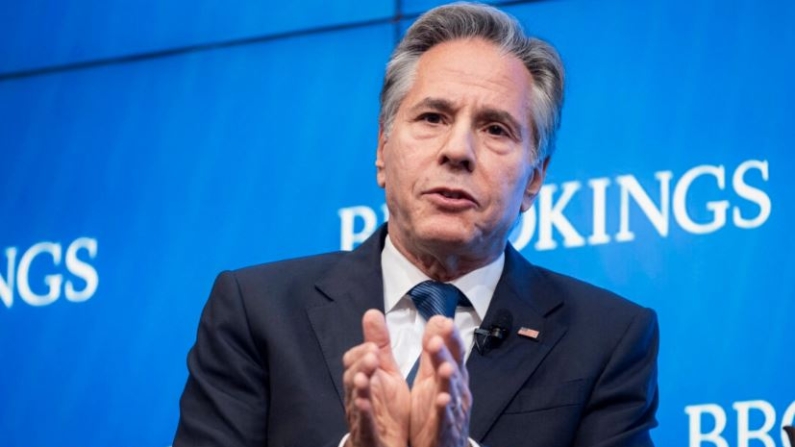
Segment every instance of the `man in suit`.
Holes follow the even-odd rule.
[[[529,209],[544,180],[562,107],[563,69],[554,49],[540,40],[527,38],[512,18],[486,5],[457,4],[430,10],[411,27],[389,61],[381,97],[380,132],[376,156],[377,182],[385,189],[390,221],[356,250],[280,262],[220,274],[203,313],[195,345],[189,356],[190,375],[183,396],[175,446],[367,446],[458,447],[466,445],[652,447],[649,431],[655,425],[657,330],[655,314],[604,290],[530,264],[507,243],[508,235],[521,212]]]

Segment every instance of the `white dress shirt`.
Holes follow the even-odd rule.
[[[421,344],[426,322],[417,310],[408,292],[419,283],[431,279],[399,252],[387,234],[381,257],[382,275],[384,290],[384,309],[394,357],[404,377],[408,375],[418,358],[422,349]],[[466,348],[467,358],[471,352],[474,338],[474,330],[481,324],[503,271],[505,258],[503,253],[493,262],[450,282],[466,296],[472,304],[472,308],[457,307],[454,320]],[[342,437],[339,447],[343,447],[349,434]],[[479,447],[476,442],[470,438],[470,446]]]
[[[384,307],[393,353],[403,375],[407,376],[422,351],[421,344],[426,321],[418,312],[408,292],[419,283],[431,279],[414,265],[395,248],[388,235],[381,256],[381,260],[384,291]],[[482,322],[488,308],[504,267],[504,254],[501,254],[495,261],[450,282],[460,290],[472,303],[472,308],[457,307],[454,320],[469,355],[473,346],[474,331]]]

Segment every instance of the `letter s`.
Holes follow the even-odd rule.
[[[756,217],[749,219],[742,217],[740,210],[737,206],[733,207],[733,222],[738,228],[749,229],[758,227],[765,223],[769,217],[771,212],[771,201],[769,196],[762,190],[750,186],[744,182],[744,174],[749,170],[753,168],[759,170],[764,181],[768,181],[768,161],[749,160],[744,162],[735,170],[732,181],[733,187],[737,195],[745,199],[758,205],[760,209],[759,213]]]
[[[89,258],[94,259],[97,253],[97,240],[92,238],[83,237],[77,239],[70,244],[66,251],[65,262],[66,266],[70,273],[82,279],[86,282],[85,288],[80,291],[76,291],[71,280],[66,282],[65,287],[65,296],[69,301],[76,302],[81,302],[90,299],[94,294],[98,286],[99,279],[96,269],[91,265],[79,259],[76,255],[80,249],[84,249],[88,251]]]

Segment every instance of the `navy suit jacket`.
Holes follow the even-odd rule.
[[[347,431],[343,403],[343,353],[363,341],[361,322],[364,311],[373,308],[383,310],[383,290],[380,258],[386,231],[385,226],[356,250],[272,263],[223,273],[218,277],[202,315],[195,344],[188,356],[189,377],[180,403],[181,413],[174,446],[292,446],[296,447],[335,446]],[[592,285],[532,265],[508,245],[504,270],[483,323],[485,327],[502,308],[513,315],[513,329],[502,345],[483,356],[474,349],[467,362],[473,402],[469,437],[489,447],[557,446],[644,447],[653,445],[648,431],[656,425],[657,390],[656,367],[658,332],[655,313]],[[540,331],[536,340],[516,334],[520,326]]]

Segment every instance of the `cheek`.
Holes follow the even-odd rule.
[[[385,157],[386,165],[389,170],[391,177],[394,181],[400,181],[404,183],[408,181],[413,177],[419,176],[422,171],[422,161],[421,153],[412,151],[410,147],[402,146],[398,146],[390,149],[392,149]]]
[[[384,162],[385,160],[385,176],[386,184],[393,198],[397,198],[409,195],[413,184],[416,183],[417,167],[412,163],[411,156],[399,151],[400,148],[393,147],[389,153],[385,153]]]
[[[385,159],[386,167],[386,171],[389,181],[393,183],[400,183],[402,180],[402,174],[406,169],[404,162],[401,157],[397,157],[390,153]]]
[[[514,208],[520,208],[522,203],[529,178],[528,172],[507,169],[499,170],[495,178],[497,183],[493,185],[494,192],[500,196],[494,198],[506,215],[512,214]]]

